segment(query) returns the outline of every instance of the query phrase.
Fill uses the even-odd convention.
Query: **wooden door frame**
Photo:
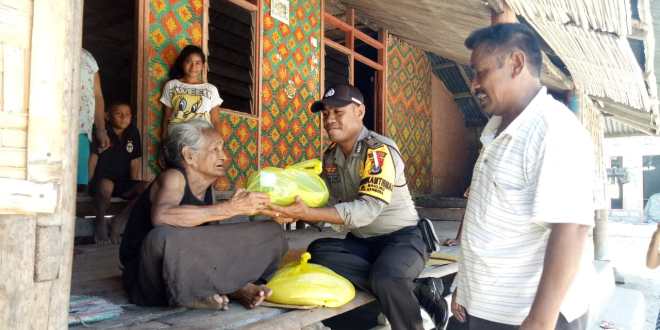
[[[349,84],[354,85],[354,70],[355,60],[370,67],[376,72],[375,91],[375,105],[373,110],[375,113],[375,130],[382,134],[386,133],[385,107],[387,95],[387,45],[388,31],[383,29],[379,30],[379,39],[377,40],[356,28],[356,18],[355,9],[351,8],[347,10],[347,21],[342,20],[325,11],[323,4],[322,7],[322,17],[321,30],[323,43],[321,49],[322,60],[321,81],[322,91],[324,91],[325,73],[325,46],[328,46],[345,55],[349,58]],[[378,60],[374,61],[355,51],[355,41],[356,39],[376,49],[378,53]],[[325,37],[325,29],[326,23],[337,28],[345,33],[345,42],[346,46]]]
[[[149,169],[149,156],[148,147],[149,143],[147,125],[149,123],[148,116],[148,109],[149,105],[148,94],[148,54],[146,50],[146,46],[148,38],[148,33],[149,1],[135,1],[135,16],[136,22],[135,26],[136,44],[137,49],[136,56],[136,81],[137,91],[136,89],[137,119],[136,124],[140,131],[142,143],[142,162],[140,177],[144,180],[151,180]]]

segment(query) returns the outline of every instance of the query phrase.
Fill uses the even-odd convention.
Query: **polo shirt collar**
[[[369,130],[363,126],[359,134],[353,149],[350,157],[354,157],[360,154],[361,145],[360,141],[365,139],[369,135]],[[338,144],[335,149],[334,156],[336,166],[343,166],[346,161],[345,156]]]
[[[541,108],[546,101],[548,96],[546,87],[542,86],[538,92],[525,108],[500,134],[500,136],[506,136],[515,137],[520,131],[518,128],[530,119],[532,113],[536,112],[536,110]],[[485,127],[479,140],[485,145],[490,143],[495,140],[497,132],[502,120],[502,116],[492,116]]]

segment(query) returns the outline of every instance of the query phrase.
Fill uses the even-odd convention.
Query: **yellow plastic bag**
[[[325,183],[319,175],[322,169],[320,160],[316,159],[312,159],[291,165],[284,169],[273,167],[267,167],[255,173],[248,178],[247,187],[248,191],[268,193],[272,203],[282,206],[287,206],[291,204],[295,201],[295,197],[299,196],[306,205],[310,207],[321,207],[327,204],[329,196],[329,191]]]
[[[311,256],[307,251],[300,258],[300,262],[293,262],[286,265],[276,272],[269,282],[266,285],[272,290],[272,294],[267,300],[273,303],[302,306],[314,306],[337,307],[341,306],[351,301],[355,296],[355,288],[351,282],[326,267],[308,262]]]
[[[322,165],[320,160],[318,159],[309,159],[311,160],[307,160],[287,166],[286,169],[295,169],[307,171],[311,173],[316,175],[320,175],[322,172]]]

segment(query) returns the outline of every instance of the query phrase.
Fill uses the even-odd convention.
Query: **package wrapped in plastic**
[[[248,178],[247,187],[248,191],[268,193],[272,203],[282,206],[287,206],[291,204],[295,201],[295,197],[299,196],[306,205],[310,207],[321,207],[327,204],[329,196],[329,191],[323,179],[319,176],[322,169],[320,160],[316,159],[312,159],[291,165],[284,169],[273,167],[267,167],[255,173]]]
[[[306,252],[300,256],[299,262],[293,262],[286,265],[277,271],[271,279],[266,285],[272,290],[272,294],[267,300],[272,303],[302,306],[312,306],[339,307],[351,301],[355,296],[355,289],[352,283],[343,277],[326,267],[308,262],[311,258],[310,253]]]

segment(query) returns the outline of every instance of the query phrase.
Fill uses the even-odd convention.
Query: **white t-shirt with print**
[[[169,124],[184,122],[196,118],[204,118],[210,121],[210,111],[215,107],[220,105],[224,101],[220,97],[217,88],[213,85],[209,83],[195,84],[190,84],[184,83],[177,79],[172,79],[165,84],[160,102],[164,105],[173,109],[172,117],[168,119]]]
[[[94,86],[94,76],[99,70],[99,66],[91,54],[86,50],[82,48],[81,55],[80,68],[81,80],[80,105],[79,120],[79,134],[87,134],[91,142],[92,127],[94,122],[95,107]]]

